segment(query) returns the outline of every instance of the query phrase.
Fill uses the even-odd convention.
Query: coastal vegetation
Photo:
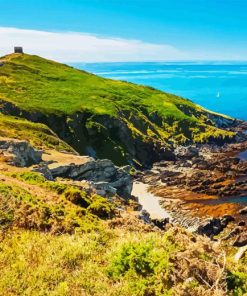
[[[39,123],[45,124],[62,139],[81,154],[89,154],[102,158],[109,158],[117,164],[125,164],[130,162],[138,166],[149,165],[165,156],[172,158],[171,148],[175,145],[196,142],[200,143],[232,141],[236,134],[221,128],[234,120],[227,117],[212,113],[195,104],[189,100],[148,87],[125,82],[107,79],[61,64],[35,56],[24,54],[12,54],[1,58],[0,77],[0,97],[3,113],[18,116]],[[51,143],[51,136],[45,142]]]
[[[214,242],[208,237],[192,233],[179,226],[168,224],[165,229],[152,223],[145,223],[140,218],[140,206],[134,197],[118,193],[117,189],[125,184],[129,192],[132,182],[129,172],[134,176],[142,173],[133,167],[145,167],[160,159],[173,160],[175,145],[189,143],[214,143],[223,144],[229,141],[234,141],[236,133],[230,129],[236,123],[233,119],[207,111],[188,100],[147,87],[120,81],[109,80],[40,57],[23,54],[13,54],[1,58],[0,73],[0,253],[0,295],[51,295],[134,296],[191,295],[200,296],[247,295],[247,252],[235,260],[239,249],[222,241]],[[80,157],[75,151],[82,155],[87,153],[99,158],[108,157],[118,164],[131,164],[132,168],[114,166],[109,160],[95,161],[87,157]],[[43,155],[50,157],[46,162]],[[171,175],[167,170],[170,183]],[[43,149],[43,154],[36,149]],[[222,169],[221,163],[217,165]]]
[[[0,137],[15,138],[13,139],[25,140],[29,142],[37,149],[52,149],[68,151],[72,152],[73,150],[69,145],[57,137],[57,135],[49,129],[46,125],[39,123],[34,123],[25,119],[17,117],[5,115],[0,112]]]
[[[224,247],[212,247],[210,240],[194,236],[178,228],[169,230],[165,234],[159,231],[149,232],[136,220],[132,221],[137,229],[132,230],[129,225],[128,220],[119,222],[113,219],[114,227],[104,221],[100,222],[102,227],[97,226],[91,227],[85,231],[70,234],[62,233],[55,235],[49,232],[16,228],[0,231],[0,264],[1,268],[0,291],[2,295],[118,295],[122,296],[133,295],[200,295],[245,295],[247,291],[246,280],[246,269],[247,257],[245,256],[236,264],[233,255],[238,251],[231,247],[226,256]],[[96,222],[88,222],[92,224]]]
[[[148,229],[145,225],[130,214],[121,219],[115,210],[113,203],[102,197],[93,195],[60,181],[48,181],[38,174],[33,172],[24,172],[7,173],[1,177],[0,192],[1,203],[0,216],[1,221],[0,236],[0,264],[2,272],[0,282],[0,294],[5,295],[138,295],[194,295],[225,295],[226,291],[230,295],[243,295],[247,292],[246,279],[246,271],[247,256],[243,256],[236,266],[234,260],[235,249],[218,245],[213,246],[209,239],[192,235],[181,228],[172,228],[165,233],[159,230]]]
[[[15,173],[7,174],[6,180],[0,182],[1,214],[1,227],[5,228],[14,227],[44,231],[54,233],[73,233],[76,231],[85,231],[99,226],[99,217],[104,218],[109,217],[114,213],[114,205],[110,203],[103,197],[80,190],[74,186],[54,181],[46,181],[40,174],[32,172],[25,172],[21,173]]]

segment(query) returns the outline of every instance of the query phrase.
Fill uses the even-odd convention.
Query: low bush
[[[174,256],[175,252],[179,250],[179,246],[170,241],[169,236],[165,234],[163,237],[153,234],[155,235],[148,235],[141,239],[128,241],[127,243],[121,244],[117,250],[111,254],[107,271],[108,272],[108,276],[116,281],[123,280],[129,281],[135,296],[139,290],[140,295],[169,295],[172,284],[170,276],[173,266],[170,259]]]
[[[233,296],[242,296],[247,295],[247,273],[236,271],[234,272],[229,272],[227,280],[228,288]]]

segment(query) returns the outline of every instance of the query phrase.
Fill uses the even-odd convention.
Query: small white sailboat
[[[217,99],[218,98],[220,97],[220,93],[218,92],[216,95]]]

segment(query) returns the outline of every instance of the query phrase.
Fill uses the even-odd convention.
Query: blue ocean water
[[[247,120],[247,63],[185,63],[178,62],[162,63],[155,63],[105,63],[83,64],[73,64],[73,66],[102,76],[108,78],[122,80],[150,86],[171,93],[190,99],[208,109],[238,118]]]

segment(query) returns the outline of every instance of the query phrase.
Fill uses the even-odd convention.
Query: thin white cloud
[[[156,44],[148,43],[138,40],[133,40],[113,38],[101,37],[92,34],[72,32],[49,32],[34,30],[30,30],[14,28],[0,27],[0,55],[8,54],[13,51],[13,46],[23,46],[26,53],[40,55],[47,58],[63,62],[85,62],[128,61],[147,61],[170,60],[184,60],[189,58],[187,54],[170,45],[162,44]]]

